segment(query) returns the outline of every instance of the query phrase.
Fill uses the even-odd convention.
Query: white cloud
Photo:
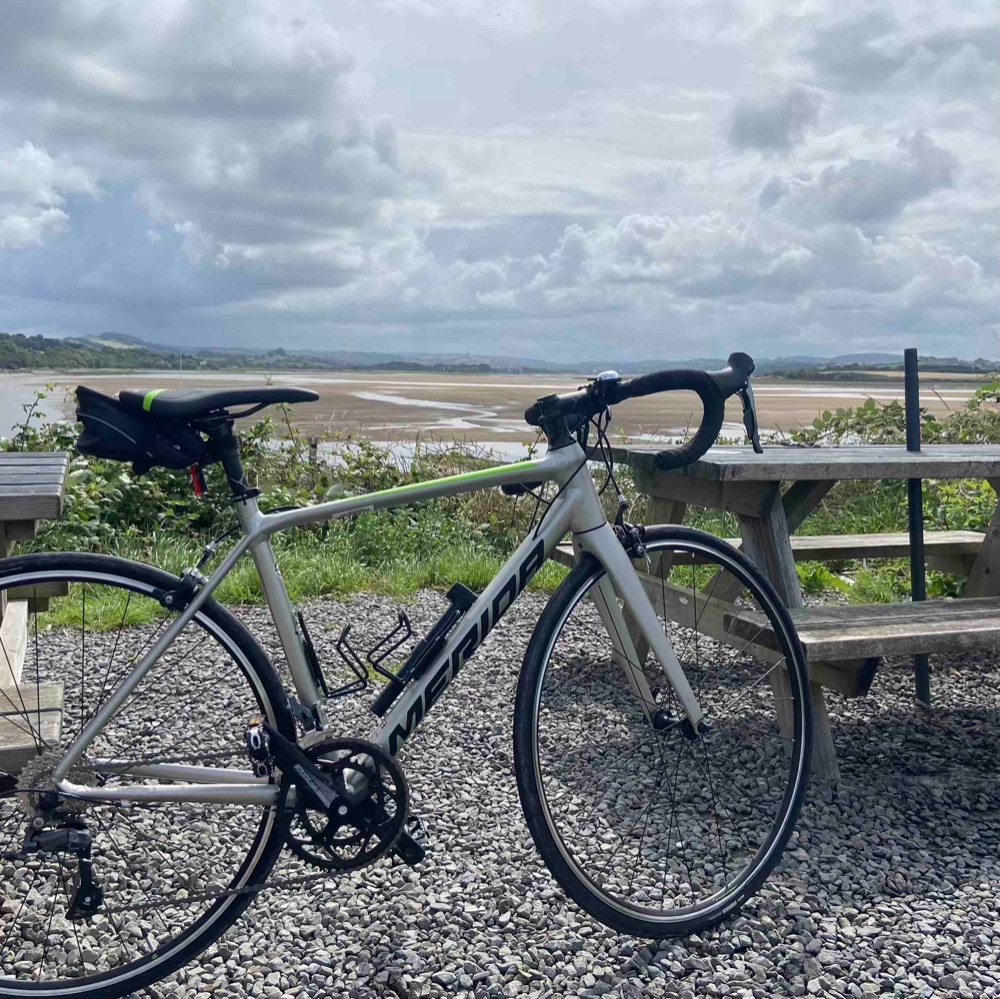
[[[841,17],[836,14],[819,28],[806,54],[817,70],[820,82],[840,90],[868,92],[879,90],[911,94],[918,91],[969,97],[971,89],[980,93],[995,94],[998,35],[995,7],[983,3],[969,2],[947,11],[943,23],[940,12],[921,11],[920,5],[897,4],[898,10],[885,7],[864,9]]]
[[[85,171],[71,164],[54,160],[46,151],[27,142],[16,148],[0,152],[0,249],[15,250],[44,243],[46,239],[66,228],[69,218],[65,208],[67,197],[75,195],[98,196],[98,185]]]
[[[845,222],[861,225],[884,222],[898,216],[908,204],[939,188],[953,186],[957,164],[954,157],[938,147],[926,133],[919,132],[899,140],[892,155],[883,159],[852,159],[842,165],[829,165],[813,179],[771,177],[761,191],[759,203],[763,210],[774,210],[801,224],[822,224],[828,222]]]

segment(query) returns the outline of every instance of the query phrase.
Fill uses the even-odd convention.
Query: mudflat
[[[249,372],[193,372],[180,375],[160,371],[131,373],[89,372],[8,376],[20,385],[56,383],[45,408],[50,417],[72,417],[73,402],[69,394],[81,382],[111,394],[121,389],[192,388],[261,384],[300,385],[316,390],[322,398],[317,403],[297,405],[289,412],[294,423],[309,434],[339,431],[363,434],[376,440],[455,439],[485,443],[522,443],[533,439],[535,433],[523,422],[523,410],[541,395],[573,390],[585,382],[587,375],[552,375],[299,371],[269,374]],[[861,405],[868,397],[882,403],[903,399],[902,379],[874,383],[829,381],[800,382],[762,377],[754,380],[762,427],[776,432],[808,424],[824,410]],[[640,440],[677,435],[700,420],[699,399],[691,393],[670,393],[631,401],[615,409],[612,427]],[[924,373],[921,383],[923,405],[935,413],[962,408],[982,381]],[[739,402],[733,399],[726,413],[731,436],[741,432]]]

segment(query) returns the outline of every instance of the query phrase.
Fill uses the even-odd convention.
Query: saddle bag
[[[208,447],[200,434],[187,424],[152,416],[140,410],[124,405],[119,400],[80,385],[76,391],[77,403],[76,416],[83,429],[76,442],[78,452],[97,458],[131,462],[136,474],[143,475],[155,466],[178,470],[203,462]]]

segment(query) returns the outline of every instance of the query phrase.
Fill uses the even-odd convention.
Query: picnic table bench
[[[44,741],[55,742],[59,738],[62,720],[62,688],[60,684],[38,684],[34,681],[21,683],[23,666],[28,643],[28,617],[30,611],[46,609],[42,601],[59,594],[49,586],[45,596],[30,597],[11,588],[0,595],[0,770],[17,772],[37,751],[37,744],[23,724],[24,717],[37,717]],[[58,518],[62,511],[69,455],[61,453],[4,452],[0,456],[0,556],[8,557],[15,542],[30,539],[36,532],[39,521]]]
[[[768,445],[760,456],[747,447],[715,446],[695,464],[674,473],[655,469],[656,444],[613,447],[614,461],[632,467],[638,490],[649,498],[645,523],[682,523],[688,505],[731,511],[738,519],[741,536],[736,542],[768,576],[791,612],[808,660],[815,704],[813,771],[832,780],[839,776],[823,688],[851,696],[866,694],[884,656],[1000,649],[1000,509],[984,533],[965,531],[927,532],[925,551],[929,566],[967,577],[964,599],[885,605],[805,606],[794,562],[903,557],[909,554],[908,534],[894,534],[799,537],[792,536],[836,482],[845,480],[920,479],[985,479],[1000,493],[1000,447],[985,445],[934,445],[909,453],[902,445],[819,447]],[[761,630],[764,618],[730,613],[733,606],[714,593],[712,603],[719,637],[774,648],[773,635]],[[571,548],[556,555],[565,562],[571,557]],[[674,619],[683,624],[683,605]],[[650,594],[658,599],[658,582]]]

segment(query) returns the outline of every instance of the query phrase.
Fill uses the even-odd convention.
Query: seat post
[[[247,484],[240,454],[239,439],[232,420],[227,420],[211,431],[211,436],[231,490],[235,499],[245,499],[249,493],[257,494]]]

